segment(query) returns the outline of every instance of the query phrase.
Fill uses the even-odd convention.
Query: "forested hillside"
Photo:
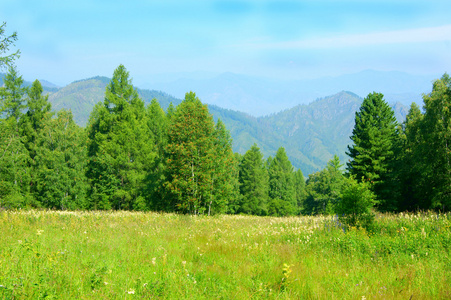
[[[352,92],[343,92],[315,101],[308,105],[299,105],[287,110],[263,117],[254,117],[242,112],[224,109],[215,105],[208,105],[209,109],[215,120],[221,119],[229,130],[233,140],[233,151],[243,154],[256,142],[265,157],[274,156],[280,145],[284,147],[290,160],[296,168],[302,169],[305,175],[320,170],[335,153],[343,160],[347,159],[345,154],[352,128],[354,115],[363,100]],[[72,111],[75,121],[78,125],[85,126],[88,120],[89,115],[95,104],[104,100],[105,89],[110,79],[98,76],[90,79],[80,80],[59,89],[43,87],[49,98],[53,110],[57,111],[64,108]],[[157,99],[162,108],[166,111],[170,103],[176,106],[181,103],[180,99],[175,98],[161,91],[137,89],[138,94],[147,105],[153,98]],[[406,116],[408,107],[396,102],[393,106],[397,118],[401,123]]]

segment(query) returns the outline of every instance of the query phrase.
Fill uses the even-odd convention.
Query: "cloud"
[[[277,49],[325,49],[336,48],[359,47],[378,45],[416,43],[423,43],[447,41],[451,41],[451,25],[446,25],[442,26],[422,28],[371,33],[346,35],[332,37],[311,39],[305,40],[274,43],[254,44],[249,44],[250,47],[258,48]]]

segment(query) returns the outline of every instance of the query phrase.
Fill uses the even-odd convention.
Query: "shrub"
[[[336,206],[336,213],[338,214],[340,221],[349,226],[362,227],[367,229],[371,227],[374,219],[374,215],[372,211],[373,206],[376,204],[375,196],[371,190],[368,182],[358,182],[351,176],[343,186],[341,199]]]

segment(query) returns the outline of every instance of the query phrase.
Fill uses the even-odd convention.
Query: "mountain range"
[[[299,104],[308,104],[317,99],[329,96],[343,90],[351,91],[360,97],[364,97],[374,91],[384,94],[386,101],[390,103],[400,102],[408,107],[412,102],[422,103],[421,95],[431,89],[432,81],[441,77],[441,74],[425,75],[416,75],[395,71],[384,71],[366,70],[357,73],[338,76],[323,77],[315,79],[283,80],[277,80],[231,73],[213,74],[181,74],[177,77],[169,78],[163,77],[159,83],[158,78],[148,79],[153,89],[161,90],[178,98],[183,98],[186,92],[192,90],[206,103],[217,105],[224,108],[241,111],[257,117],[266,115],[294,107]]]
[[[361,105],[363,98],[353,92],[341,91],[330,96],[319,98],[308,104],[298,104],[279,112],[257,117],[241,111],[224,108],[214,104],[208,104],[209,109],[215,120],[220,118],[230,132],[233,139],[233,151],[243,154],[255,143],[258,145],[265,157],[274,155],[279,147],[284,147],[290,160],[295,168],[300,168],[305,175],[309,174],[322,169],[333,155],[337,154],[343,163],[348,159],[345,153],[347,149],[354,124],[355,113]],[[53,110],[70,109],[74,116],[74,120],[81,126],[85,126],[88,120],[90,112],[96,103],[103,100],[106,87],[111,78],[98,76],[88,79],[76,81],[64,87],[59,88],[46,81],[41,81],[52,105]],[[171,102],[176,106],[182,101],[164,92],[137,88],[138,93],[147,105],[155,97],[165,111]],[[403,121],[409,108],[398,101],[392,105],[398,120]],[[235,99],[236,103],[240,103],[241,99]],[[280,99],[275,95],[276,102]],[[209,103],[200,97],[203,102]]]

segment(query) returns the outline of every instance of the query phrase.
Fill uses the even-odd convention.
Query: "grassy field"
[[[374,233],[355,229],[345,230],[334,217],[300,217],[280,218],[241,216],[224,216],[206,217],[151,213],[117,212],[1,211],[0,219],[0,298],[5,299],[131,299],[139,298],[174,299],[440,299],[451,298],[451,214],[424,213],[420,214],[377,215]]]

